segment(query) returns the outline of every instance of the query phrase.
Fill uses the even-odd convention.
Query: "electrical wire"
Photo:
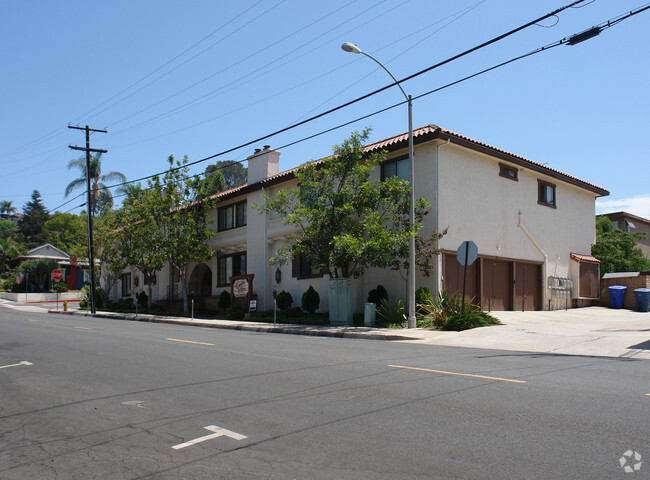
[[[539,53],[544,52],[561,45],[569,44],[571,37],[565,37],[565,38],[518,56],[452,82],[436,88],[422,94],[416,96],[411,100],[416,100],[432,94],[512,63]],[[108,186],[107,189],[115,188],[137,182],[146,180],[158,175],[188,167],[207,161],[264,140],[295,127],[292,125],[273,133],[235,147],[230,148],[215,154],[186,164],[181,167],[178,167],[130,181],[118,184]],[[285,148],[305,141],[341,128],[384,112],[397,107],[406,103],[406,101],[402,101],[395,104],[338,125],[279,147],[277,148]],[[650,3],[638,8],[638,9],[609,20],[598,25],[603,30],[616,25],[626,19],[650,9]],[[234,163],[242,163],[244,160]],[[202,175],[206,172],[198,174],[196,175]],[[301,125],[307,122],[301,122]]]

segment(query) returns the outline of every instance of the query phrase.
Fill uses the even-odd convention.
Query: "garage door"
[[[514,310],[528,311],[531,310],[541,310],[541,265],[515,262],[515,283]]]
[[[462,294],[463,288],[463,271],[464,267],[460,265],[457,259],[456,253],[445,253],[443,259],[443,286],[451,293],[455,293]],[[466,294],[465,293],[466,300],[476,304],[480,298],[479,267],[480,263],[477,259],[472,265],[467,267]]]
[[[483,295],[481,304],[483,309],[488,311],[497,310],[512,310],[513,301],[513,281],[512,270],[513,262],[483,258],[482,261],[482,283]]]

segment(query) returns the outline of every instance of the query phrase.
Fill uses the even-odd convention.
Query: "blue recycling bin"
[[[613,285],[608,288],[610,297],[610,308],[615,309],[621,309],[623,305],[623,301],[627,286]]]
[[[636,310],[639,312],[648,312],[650,309],[650,288],[636,288],[634,292],[636,303]]]

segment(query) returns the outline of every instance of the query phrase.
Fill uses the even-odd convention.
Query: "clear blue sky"
[[[245,143],[343,103],[390,83],[388,76],[366,57],[343,52],[340,43],[350,40],[382,61],[400,79],[568,4],[572,0],[461,0],[453,2],[414,0],[333,0],[315,3],[295,0],[187,1],[42,1],[4,0],[0,6],[2,58],[0,136],[0,200],[11,200],[20,212],[36,188],[50,210],[65,202],[64,187],[79,174],[66,168],[68,160],[81,156],[67,145],[84,145],[84,133],[66,128],[69,123],[109,129],[91,136],[91,147],[108,149],[103,159],[103,171],[121,170],[130,180],[163,171],[169,154],[195,161]],[[414,104],[414,127],[432,123],[560,170],[611,190],[611,195],[597,202],[597,213],[622,210],[650,218],[649,80],[650,10],[622,22],[578,46],[560,46],[417,100]],[[509,38],[403,84],[405,90],[415,96],[586,29],[644,5],[643,0],[596,1],[573,8]],[[354,129],[373,126],[372,141],[407,131],[406,105],[282,150],[281,170],[324,156]],[[241,160],[266,143],[276,148],[402,101],[401,92],[396,87],[326,117],[215,159]],[[64,212],[83,202],[78,199],[58,210]],[[208,162],[192,168],[201,172]]]

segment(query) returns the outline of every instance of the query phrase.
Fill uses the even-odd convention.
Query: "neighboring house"
[[[71,257],[66,253],[50,244],[46,244],[28,251],[26,255],[17,258],[21,261],[33,259],[50,259],[56,261],[59,265],[64,275],[63,279],[69,290],[79,290],[84,286],[90,284],[90,275],[89,264],[87,260],[77,261],[75,257]]]
[[[23,213],[13,213],[9,214],[5,213],[0,213],[0,220],[9,220],[15,223],[16,223],[23,217]]]
[[[599,215],[608,217],[612,222],[613,226],[631,234],[640,233],[645,233],[646,237],[643,239],[634,238],[634,240],[637,245],[642,251],[644,256],[650,261],[650,220],[625,212],[616,212]]]
[[[437,268],[427,277],[417,272],[416,286],[426,286],[434,293],[446,289],[460,292],[463,283],[462,270],[456,259],[456,250],[464,240],[472,240],[478,245],[479,259],[468,269],[467,294],[487,310],[539,310],[587,304],[599,296],[599,261],[589,255],[595,239],[595,199],[610,194],[607,190],[562,172],[433,125],[414,130],[416,196],[427,198],[434,210],[425,219],[423,234],[449,229],[439,245],[445,252],[438,257]],[[318,269],[299,259],[278,269],[269,265],[269,259],[286,240],[292,229],[275,216],[260,213],[253,205],[263,203],[263,193],[273,194],[280,189],[296,186],[295,169],[279,172],[280,152],[266,146],[248,158],[248,184],[214,195],[220,200],[211,214],[215,236],[207,242],[219,254],[207,262],[189,266],[187,274],[189,291],[193,296],[214,301],[224,289],[230,291],[230,277],[242,274],[255,274],[253,289],[258,297],[258,310],[273,308],[273,287],[291,292],[295,305],[299,305],[302,294],[311,285],[320,293],[320,311],[328,311],[328,282]],[[366,146],[368,152],[388,150],[388,158],[374,174],[376,178],[394,175],[409,179],[408,134],[401,134]],[[352,282],[357,312],[362,312],[369,291],[381,284],[387,289],[391,298],[405,297],[405,282],[396,271],[375,269]],[[178,275],[164,269],[153,280],[154,301],[177,297],[180,288]],[[129,296],[146,289],[143,274],[134,268],[126,270],[112,297]]]

